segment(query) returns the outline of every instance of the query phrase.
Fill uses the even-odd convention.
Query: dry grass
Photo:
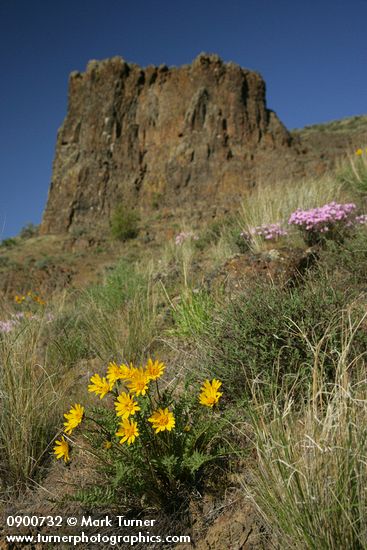
[[[255,483],[248,492],[269,524],[278,531],[284,548],[322,550],[338,550],[342,548],[359,549],[367,547],[367,389],[364,357],[349,358],[349,349],[357,331],[364,330],[366,316],[354,325],[346,312],[340,322],[343,324],[345,339],[341,350],[329,349],[335,360],[335,378],[331,384],[325,380],[320,351],[328,343],[332,330],[326,332],[322,340],[316,343],[308,342],[312,349],[314,360],[312,381],[298,381],[302,384],[309,384],[308,398],[303,402],[299,400],[299,386],[286,395],[276,395],[271,403],[265,400],[262,388],[254,386],[251,420],[254,432],[254,442],[258,459],[258,469],[255,473]]]
[[[58,430],[63,401],[68,388],[66,384],[64,365],[50,361],[45,343],[46,317],[42,316],[23,322],[9,333],[0,335],[0,362],[1,366],[0,389],[1,406],[0,413],[0,445],[1,457],[0,476],[6,486],[20,488],[37,478],[41,468],[49,456],[50,444]]]

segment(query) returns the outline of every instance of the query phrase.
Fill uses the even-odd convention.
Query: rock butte
[[[172,214],[176,209],[210,216],[220,207],[224,211],[238,207],[242,195],[259,181],[275,180],[280,177],[303,176],[305,167],[301,147],[281,123],[275,113],[266,107],[265,83],[259,74],[232,63],[225,63],[216,55],[201,54],[191,64],[180,67],[154,66],[143,68],[117,57],[103,61],[91,61],[84,73],[74,72],[70,74],[68,112],[58,134],[51,186],[41,226],[41,234],[68,232],[76,227],[91,231],[106,229],[112,211],[118,203],[141,210],[142,214],[149,215],[153,207]]]

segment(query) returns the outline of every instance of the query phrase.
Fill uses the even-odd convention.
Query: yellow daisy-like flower
[[[69,413],[65,413],[64,416],[68,421],[64,422],[65,430],[64,428],[65,433],[70,435],[75,428],[81,423],[84,415],[84,407],[79,404],[75,404],[70,410]]]
[[[363,154],[363,150],[360,148],[358,148],[355,153],[357,156],[361,156]]]
[[[56,459],[61,459],[63,458],[66,464],[70,459],[69,456],[69,445],[67,441],[65,439],[62,435],[61,440],[57,440],[55,441],[55,445],[53,449],[56,456]]]
[[[33,301],[39,304],[40,305],[44,305],[46,304],[45,300],[44,300],[39,296],[37,295],[33,295],[32,297]]]
[[[167,430],[167,431],[171,431],[175,426],[175,420],[172,412],[170,412],[167,407],[164,409],[160,408],[152,414],[152,416],[147,420],[152,423],[156,433]]]
[[[110,383],[112,387],[118,379],[122,379],[120,380],[125,380],[130,378],[133,368],[131,363],[130,367],[125,364],[118,365],[114,362],[110,362],[107,369],[107,374],[106,378]]]
[[[128,445],[132,444],[139,435],[139,432],[137,426],[137,422],[131,421],[125,418],[120,425],[119,430],[116,434],[117,437],[121,437],[120,445],[127,441]]]
[[[136,401],[128,394],[123,392],[117,397],[117,401],[115,401],[116,415],[122,417],[122,419],[127,419],[130,415],[134,415],[136,411],[141,410]]]
[[[212,407],[218,403],[220,397],[221,397],[222,393],[218,391],[219,387],[223,384],[219,380],[213,379],[212,382],[206,380],[201,388],[201,392],[199,399],[200,403],[205,406]]]
[[[153,362],[151,358],[149,358],[146,367],[146,373],[148,377],[149,380],[153,380],[157,379],[162,375],[165,368],[165,366],[163,362],[161,362],[161,363],[157,360]]]
[[[134,370],[133,364],[131,362],[129,367],[127,364],[121,364],[119,367],[119,368],[121,372],[121,378],[125,380],[130,378]]]
[[[91,377],[90,381],[93,383],[88,386],[88,392],[92,392],[97,394],[95,395],[100,395],[100,399],[102,399],[112,388],[111,384],[109,383],[105,377],[101,378],[100,375],[96,374]]]
[[[15,295],[14,299],[16,303],[20,304],[25,300],[25,296]]]
[[[130,382],[128,386],[131,392],[136,394],[137,396],[141,395],[145,395],[148,388],[148,384],[149,380],[147,373],[141,368],[133,368],[130,375]]]

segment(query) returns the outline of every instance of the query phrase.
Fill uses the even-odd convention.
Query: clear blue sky
[[[28,222],[39,223],[45,204],[50,180],[57,131],[66,113],[68,75],[73,70],[84,70],[88,60],[120,55],[127,60],[141,65],[158,64],[179,65],[190,62],[202,51],[220,54],[223,59],[260,72],[266,80],[268,107],[274,110],[289,129],[367,112],[367,0],[90,0],[0,0],[0,56],[1,61],[0,108],[0,191],[0,239],[15,235]]]

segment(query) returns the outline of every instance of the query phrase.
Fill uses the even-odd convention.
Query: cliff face
[[[90,62],[85,73],[72,73],[70,77],[68,110],[66,118],[58,134],[51,186],[41,228],[41,233],[62,233],[77,226],[87,228],[106,225],[113,209],[119,202],[148,212],[152,205],[169,207],[194,208],[200,204],[238,205],[238,197],[260,178],[267,178],[292,167],[296,170],[295,154],[290,135],[273,112],[266,108],[265,85],[260,75],[231,63],[225,64],[217,56],[201,54],[191,65],[174,68],[148,66],[144,69],[115,58],[100,62]]]

